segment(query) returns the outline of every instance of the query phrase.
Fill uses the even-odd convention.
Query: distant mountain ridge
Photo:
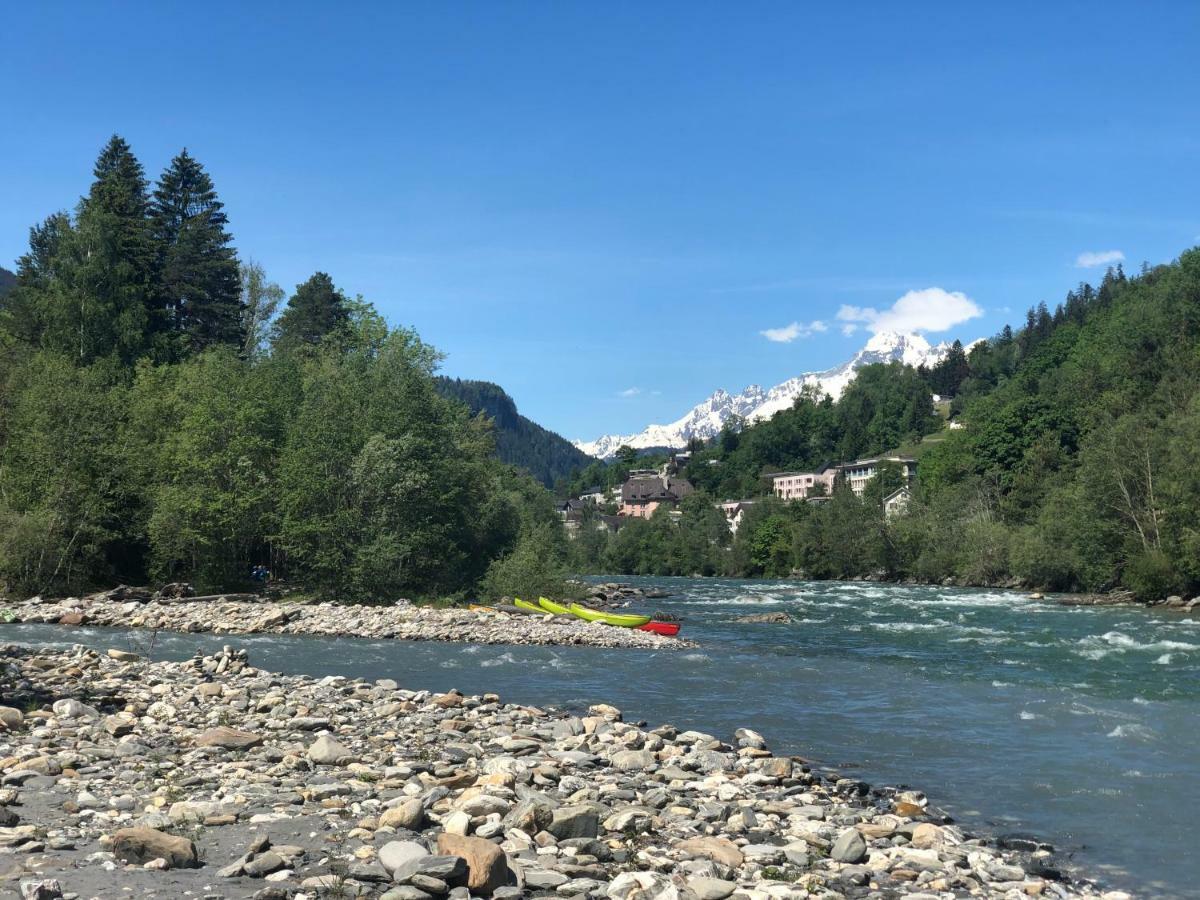
[[[501,461],[524,469],[547,487],[552,487],[554,482],[593,461],[587,454],[578,449],[568,440],[519,414],[514,400],[499,386],[490,382],[452,378],[440,376],[436,379],[437,389],[442,395],[462,402],[475,414],[482,412],[493,420],[497,456]]]
[[[3,296],[15,286],[17,279],[14,273],[0,266],[0,296]]]
[[[837,399],[862,367],[873,364],[898,361],[911,366],[934,366],[948,351],[951,344],[944,342],[934,346],[919,334],[882,331],[873,335],[864,347],[844,364],[823,371],[806,373],[790,379],[767,390],[758,385],[751,385],[736,395],[719,389],[676,421],[665,425],[653,424],[639,433],[627,435],[605,435],[592,441],[575,441],[573,445],[586,454],[603,459],[612,458],[623,444],[636,449],[655,447],[684,447],[692,437],[707,440],[719,434],[726,422],[737,418],[750,422],[767,418],[779,411],[790,407],[805,387],[813,387]]]

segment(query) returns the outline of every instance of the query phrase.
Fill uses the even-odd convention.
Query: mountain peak
[[[890,331],[880,331],[873,334],[863,348],[844,364],[821,372],[809,372],[790,379],[766,391],[757,385],[751,385],[739,394],[730,394],[721,387],[675,422],[650,425],[640,433],[628,435],[605,435],[591,442],[575,441],[575,446],[587,454],[604,459],[611,458],[622,445],[637,449],[664,447],[684,447],[691,438],[709,439],[718,435],[726,422],[736,419],[752,422],[763,419],[791,406],[804,389],[812,387],[837,399],[861,368],[871,364],[898,361],[910,366],[933,365],[945,355],[949,345],[942,343],[933,348],[921,334]]]
[[[863,349],[868,352],[885,352],[903,348],[910,348],[918,352],[927,352],[932,348],[925,337],[917,333],[909,333],[885,330],[873,334]]]

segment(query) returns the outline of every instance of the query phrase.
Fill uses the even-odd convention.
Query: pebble
[[[243,650],[228,647],[211,656],[164,663],[119,658],[78,647],[65,650],[5,646],[0,655],[12,709],[29,710],[0,731],[0,811],[16,811],[0,829],[0,855],[27,866],[29,884],[58,880],[65,893],[100,897],[122,878],[169,879],[174,895],[319,898],[343,884],[351,896],[417,900],[576,898],[595,900],[795,900],[801,897],[949,897],[1100,897],[1087,880],[1063,880],[1063,866],[1045,847],[1005,846],[979,839],[939,816],[922,793],[881,788],[813,769],[799,758],[773,756],[764,735],[746,728],[729,737],[629,723],[615,705],[597,704],[579,716],[502,703],[500,698],[404,689],[393,682],[292,676],[256,670]]]

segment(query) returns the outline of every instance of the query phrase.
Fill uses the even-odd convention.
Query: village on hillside
[[[691,459],[690,450],[669,453],[666,461],[658,469],[631,469],[623,483],[607,490],[598,486],[587,488],[574,497],[558,500],[556,507],[569,537],[575,538],[589,518],[598,530],[615,532],[632,519],[649,519],[660,508],[666,508],[670,516],[679,517],[678,503],[696,490],[682,474]],[[836,488],[843,485],[861,498],[868,483],[875,478],[884,464],[893,465],[904,483],[883,498],[884,515],[890,518],[903,514],[912,498],[910,486],[916,476],[917,459],[901,455],[886,455],[821,466],[816,472],[787,471],[766,473],[763,480],[770,480],[772,495],[786,502],[824,503],[831,499]],[[723,500],[714,504],[724,515],[731,534],[736,534],[746,512],[756,502],[755,498]]]

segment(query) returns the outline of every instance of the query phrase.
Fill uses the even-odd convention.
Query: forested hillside
[[[0,267],[0,298],[16,285],[16,274],[2,267]]]
[[[358,600],[454,594],[512,584],[514,557],[536,557],[548,578],[563,547],[550,496],[541,486],[494,459],[492,429],[440,394],[434,373],[439,355],[410,330],[389,327],[369,302],[344,295],[329,275],[318,271],[288,298],[255,263],[236,254],[224,207],[207,172],[185,151],[176,156],[152,187],[127,143],[115,136],[100,154],[89,190],[72,211],[55,213],[31,229],[29,250],[18,262],[17,285],[0,300],[0,588],[12,593],[73,592],[120,581],[183,580],[222,590],[244,582],[257,564],[323,595]]]
[[[590,537],[579,564],[625,571],[850,577],[862,576],[985,584],[1016,583],[1061,590],[1131,589],[1146,599],[1200,590],[1200,314],[1200,251],[1191,250],[1171,265],[1152,267],[1133,278],[1113,269],[1098,287],[1082,285],[1052,312],[1043,304],[1030,310],[1023,328],[1005,331],[965,353],[959,348],[930,372],[888,366],[865,369],[839,402],[804,396],[792,408],[741,433],[730,431],[695,457],[687,475],[712,499],[758,497],[734,541],[718,534],[705,544],[683,535],[700,510],[698,500],[678,527],[665,518],[625,528],[608,545]],[[965,427],[941,433],[924,447],[910,513],[887,522],[881,512],[882,497],[898,482],[888,473],[860,501],[845,490],[825,504],[780,504],[767,496],[766,471],[799,468],[896,449],[940,428],[928,399],[932,389],[953,397],[950,410]],[[695,527],[713,529],[707,517]]]
[[[492,422],[497,457],[503,462],[522,468],[547,487],[579,468],[592,460],[567,440],[519,414],[512,398],[498,385],[488,382],[439,376],[436,381],[440,393],[464,403],[474,415],[483,412]]]

